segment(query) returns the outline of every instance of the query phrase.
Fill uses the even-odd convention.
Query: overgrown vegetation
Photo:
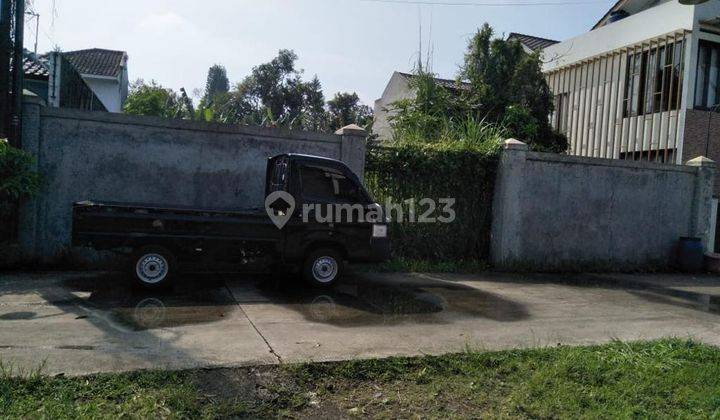
[[[382,205],[389,200],[397,204],[411,199],[417,207],[421,199],[455,198],[456,219],[450,223],[414,223],[400,222],[394,217],[391,227],[395,261],[423,261],[430,265],[444,262],[480,266],[487,257],[489,247],[492,199],[500,145],[507,137],[516,137],[526,142],[535,150],[563,152],[568,144],[565,137],[553,131],[547,119],[553,108],[552,96],[541,70],[540,57],[536,54],[527,54],[518,42],[494,38],[492,29],[486,23],[471,39],[456,83],[450,86],[423,69],[421,65],[408,81],[414,95],[393,104],[390,122],[393,132],[392,141],[369,148],[366,171],[368,187]],[[405,215],[410,211],[410,204],[404,204]]]
[[[372,109],[361,103],[357,94],[340,92],[326,102],[321,83],[317,76],[308,81],[303,80],[303,71],[297,68],[298,56],[291,50],[280,50],[277,56],[270,61],[254,67],[249,75],[232,87],[226,69],[218,63],[209,68],[205,89],[196,108],[183,89],[178,94],[153,82],[147,84],[141,79],[133,85],[124,109],[127,114],[146,115],[246,125],[255,125],[330,132],[349,124],[357,124],[367,128],[372,120]]]
[[[534,150],[558,152],[564,152],[568,145],[565,137],[552,129],[548,117],[553,110],[552,94],[542,73],[540,58],[537,53],[528,54],[517,41],[493,37],[493,29],[485,23],[470,40],[456,84],[451,87],[437,81],[434,76],[419,66],[409,83],[415,95],[412,99],[400,100],[391,107],[394,114],[391,119],[395,142],[444,142],[471,129],[491,126],[508,137],[515,137],[529,144]]]
[[[561,347],[493,352],[474,352],[434,357],[395,358],[229,370],[173,372],[149,372],[92,376],[83,378],[45,377],[35,374],[14,378],[5,371],[0,377],[0,413],[5,417],[54,418],[122,417],[143,418],[312,417],[449,418],[716,418],[720,412],[720,349],[686,340],[670,339],[651,342],[617,343],[587,347]]]
[[[497,167],[497,156],[501,137],[497,129],[490,125],[478,125],[471,122],[460,129],[453,128],[443,134],[448,136],[447,141],[439,143],[424,143],[404,142],[388,148],[376,148],[371,150],[366,161],[366,184],[376,200],[381,203],[392,220],[390,225],[394,257],[432,261],[475,262],[485,260],[488,254],[493,186]],[[428,198],[440,203],[440,199],[449,198],[456,200],[451,207],[455,218],[447,224],[437,218],[449,216],[442,203],[429,214],[436,222],[423,223],[419,218],[432,208],[421,200]],[[390,211],[389,203],[402,206],[403,220],[397,212]],[[418,222],[413,223],[408,220],[412,217]]]
[[[33,156],[24,151],[16,148],[9,145],[6,140],[0,138],[0,217],[5,217],[9,216],[19,201],[29,198],[38,192],[41,184],[40,175],[31,168],[34,162]]]

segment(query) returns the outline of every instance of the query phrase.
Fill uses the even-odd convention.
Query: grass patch
[[[246,407],[241,404],[236,404],[204,398],[193,384],[190,372],[138,372],[140,373],[98,375],[81,378],[48,377],[35,374],[21,377],[5,375],[0,380],[0,415],[4,418],[50,418],[55,419],[68,418],[145,418],[166,417],[213,418],[247,414]]]
[[[435,357],[395,358],[334,363],[319,363],[245,369],[177,372],[149,372],[70,378],[49,378],[37,374],[15,377],[6,372],[0,379],[0,414],[9,417],[191,417],[196,418],[289,416],[296,417],[345,417],[349,415],[384,417],[462,417],[561,418],[594,417],[708,418],[720,416],[720,349],[685,340],[669,339],[650,342],[614,342],[603,346],[550,348],[493,352],[471,352]]]

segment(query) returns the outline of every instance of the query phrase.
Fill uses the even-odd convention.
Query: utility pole
[[[40,14],[31,10],[27,12],[26,11],[26,15],[31,16],[35,19],[35,33],[34,48],[33,52],[35,57],[37,56],[38,46],[39,23],[40,19]]]
[[[25,6],[25,0],[15,0],[15,26],[13,50],[12,97],[9,140],[12,145],[18,148],[21,148],[22,114],[23,86],[23,78],[24,74],[23,65],[24,26]]]
[[[10,106],[10,79],[11,69],[10,65],[12,52],[11,34],[12,10],[12,0],[0,0],[0,138],[5,138],[9,136],[8,129]]]

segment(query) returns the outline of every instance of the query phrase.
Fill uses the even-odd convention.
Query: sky
[[[491,23],[498,36],[516,32],[560,40],[568,39],[588,31],[616,0],[418,0],[437,4],[413,4],[403,0],[33,0],[33,9],[40,14],[40,29],[37,36],[39,53],[58,47],[65,51],[97,47],[127,51],[130,79],[154,80],[166,87],[177,89],[184,86],[189,93],[204,87],[208,67],[217,63],[225,66],[232,84],[239,82],[258,64],[271,60],[279,49],[293,49],[299,57],[298,67],[304,70],[304,78],[320,77],[327,100],[337,92],[357,92],[364,103],[371,105],[380,96],[393,71],[410,71],[417,61],[421,34],[424,58],[431,52],[432,70],[441,77],[454,78],[470,37],[485,22]],[[35,21],[27,20],[25,46],[32,51],[35,40]],[[541,5],[522,6],[518,3],[545,3]],[[457,5],[461,3],[479,3],[483,5]]]

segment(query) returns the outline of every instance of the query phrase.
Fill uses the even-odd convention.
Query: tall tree
[[[143,79],[139,79],[132,83],[128,97],[124,105],[123,110],[126,114],[163,117],[168,118],[174,118],[177,110],[178,101],[177,96],[172,90],[165,88],[153,81],[146,83]]]
[[[517,40],[506,40],[499,38],[493,38],[493,30],[486,22],[472,38],[469,44],[460,73],[460,79],[469,82],[471,87],[464,95],[470,106],[480,118],[504,123],[513,135],[521,136],[539,148],[561,152],[567,148],[566,138],[552,130],[548,118],[553,109],[553,100],[551,92],[542,73],[539,53],[527,54]]]
[[[322,89],[321,83],[316,74],[311,81],[305,84],[304,95],[304,112],[305,118],[303,128],[312,131],[324,131],[327,127],[327,114],[325,108],[325,98]]]
[[[291,50],[280,50],[277,56],[270,61],[254,67],[252,71],[230,94],[231,98],[222,114],[222,120],[229,122],[275,126],[284,126],[289,128],[322,131],[328,126],[322,85],[316,75],[309,83],[302,80],[302,71],[296,68],[297,55]]]
[[[356,94],[346,93],[339,94],[326,104],[321,83],[316,74],[310,81],[303,80],[303,71],[296,68],[297,56],[293,51],[283,49],[269,62],[255,66],[248,76],[231,88],[225,68],[218,64],[211,67],[208,72],[205,91],[196,109],[184,89],[178,94],[153,82],[148,84],[140,80],[133,85],[125,109],[126,113],[161,116],[171,118],[196,119],[236,124],[274,126],[315,131],[333,130],[351,123],[367,125],[373,116],[370,108],[361,104]]]
[[[328,101],[328,110],[331,129],[335,130],[350,124],[356,124],[364,127],[372,121],[373,113],[369,107],[360,103],[359,96],[355,93],[346,93],[337,93],[332,100]]]
[[[209,68],[206,83],[204,95],[203,99],[205,103],[211,103],[214,98],[218,95],[228,93],[230,89],[230,85],[226,70],[224,66],[216,64]]]

